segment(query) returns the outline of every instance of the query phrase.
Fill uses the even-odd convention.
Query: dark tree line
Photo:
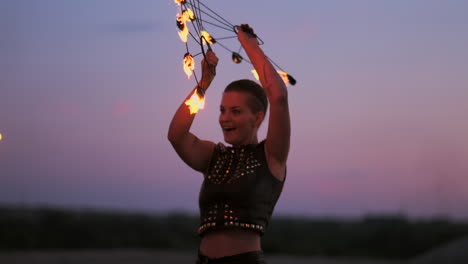
[[[160,215],[90,210],[72,210],[52,208],[24,208],[2,206],[0,210],[0,250],[6,251],[15,250],[39,250],[137,248],[162,249],[196,250],[200,239],[196,233],[198,225],[198,217],[181,213]],[[263,249],[271,254],[275,253],[299,255],[344,256],[386,258],[406,258],[413,257],[444,243],[468,235],[468,223],[457,223],[442,219],[411,221],[403,216],[374,216],[356,220],[322,219],[275,217],[262,241]]]

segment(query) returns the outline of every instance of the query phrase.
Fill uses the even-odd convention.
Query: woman
[[[239,80],[228,85],[224,91],[220,107],[219,121],[225,140],[230,146],[200,139],[189,131],[195,115],[191,115],[187,107],[183,102],[176,112],[169,127],[168,138],[181,159],[192,168],[203,173],[204,179],[200,192],[199,202],[201,223],[198,231],[202,238],[199,249],[198,263],[265,263],[261,247],[261,238],[267,226],[277,200],[280,195],[286,175],[286,164],[290,143],[290,120],[286,86],[259,46],[256,36],[248,24],[237,27],[239,40],[259,75],[261,86],[250,80]],[[213,51],[209,51],[202,63],[202,78],[198,86],[206,92],[215,75],[218,59]],[[270,103],[270,112],[266,139],[260,142],[256,136],[267,110],[268,102]]]

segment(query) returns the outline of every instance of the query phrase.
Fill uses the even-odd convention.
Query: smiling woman
[[[176,112],[169,127],[168,138],[175,150],[186,164],[203,175],[199,198],[200,222],[198,233],[201,238],[197,263],[226,263],[261,264],[265,263],[260,240],[267,228],[275,206],[282,191],[286,174],[286,164],[289,150],[290,134],[290,120],[286,86],[260,47],[252,28],[247,25],[237,27],[238,39],[260,76],[261,86],[253,81],[244,79],[232,82],[225,88],[220,106],[219,122],[225,141],[228,145],[200,139],[189,130],[197,112],[187,107],[187,103],[182,103]],[[202,63],[202,78],[193,91],[194,94],[199,90],[206,92],[215,76],[218,59],[215,53],[210,49]],[[265,117],[269,103],[270,107],[267,136],[265,140],[259,141],[257,135],[258,130]]]

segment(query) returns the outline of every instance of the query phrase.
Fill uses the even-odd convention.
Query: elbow
[[[271,104],[276,104],[280,105],[287,104],[288,102],[288,97],[287,90],[284,90],[284,91],[277,93],[274,94],[269,96],[270,105]]]
[[[177,148],[180,142],[182,142],[178,138],[173,136],[173,135],[168,134],[168,138],[167,136],[169,142],[173,148],[177,150]]]
[[[168,141],[170,142],[172,146],[176,147],[177,146],[183,142],[184,142],[185,138],[186,138],[187,134],[183,133],[179,133],[176,131],[169,130],[167,136]]]
[[[168,141],[173,145],[178,141],[178,139],[177,134],[173,131],[169,130],[167,136]]]
[[[177,129],[177,125],[173,120],[169,126],[167,134],[167,138],[173,145],[180,137],[180,133],[178,133],[179,129]]]
[[[272,84],[265,86],[264,87],[268,98],[271,104],[277,102],[279,103],[288,101],[288,91],[285,85],[281,79],[281,83],[277,84],[276,85]]]
[[[172,146],[177,146],[180,141],[178,138],[174,137],[168,136],[168,139]]]

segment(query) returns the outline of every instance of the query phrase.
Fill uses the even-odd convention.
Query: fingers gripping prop
[[[186,101],[192,115],[204,107],[204,96],[206,87],[199,87],[199,79],[195,71],[196,57],[202,55],[206,61],[207,53],[204,46],[208,46],[208,51],[212,49],[211,45],[216,45],[226,50],[230,53],[232,61],[237,64],[241,64],[243,62],[252,63],[242,56],[243,50],[237,40],[238,29],[250,34],[258,40],[259,45],[264,45],[263,40],[258,37],[248,25],[235,26],[217,13],[204,4],[201,0],[174,0],[178,8],[178,12],[176,16],[176,23],[178,30],[178,34],[181,40],[185,44],[186,50],[183,62],[183,69],[189,79],[193,76],[197,84],[197,88],[190,99]],[[277,69],[280,75],[286,84],[295,85],[296,81],[292,76],[287,73],[272,60],[268,58]],[[215,67],[209,67],[210,71],[213,76],[216,74]],[[199,53],[193,53],[189,50],[199,50]],[[240,46],[237,50],[232,49],[233,46]],[[203,83],[203,75],[201,80]]]

